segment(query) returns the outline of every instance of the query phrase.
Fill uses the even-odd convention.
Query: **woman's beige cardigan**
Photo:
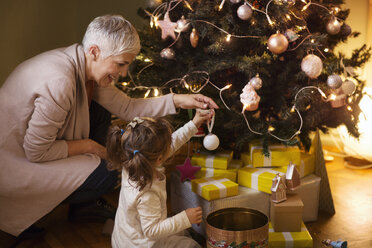
[[[83,48],[76,44],[69,47],[49,51],[34,57],[20,64],[7,79],[0,89],[0,229],[14,235],[18,235],[29,226],[52,210],[84,182],[100,162],[100,157],[90,154],[67,157],[68,151],[66,140],[77,140],[89,138],[89,109],[85,86],[85,58]],[[130,120],[136,116],[160,116],[176,113],[172,94],[157,98],[149,99],[131,99],[115,87],[111,86],[106,88],[95,87],[93,99],[112,113],[124,120]]]

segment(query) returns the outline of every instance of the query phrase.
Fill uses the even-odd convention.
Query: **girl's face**
[[[135,58],[136,54],[124,53],[119,55],[111,56],[101,59],[99,55],[92,64],[92,69],[91,74],[92,78],[99,86],[103,87],[107,87],[113,82],[117,82],[119,76],[126,77],[129,66]]]

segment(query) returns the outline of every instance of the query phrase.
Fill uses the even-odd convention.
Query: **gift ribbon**
[[[272,153],[270,149],[282,149],[285,147],[281,145],[271,145],[273,146],[269,146],[269,157],[268,157],[264,155],[264,162],[263,166],[265,167],[269,167],[272,166],[272,157],[271,155]],[[263,149],[262,146],[252,146],[251,149],[250,153],[252,162],[253,164],[253,151],[256,149]]]
[[[285,242],[285,247],[287,248],[291,248],[295,247],[294,244],[295,246],[294,242],[297,240],[294,240],[294,239],[291,232],[279,232],[283,235]],[[299,232],[303,232],[307,231],[306,227],[301,226],[301,231]],[[269,232],[275,232],[273,228],[269,228]]]
[[[230,181],[229,179],[223,178],[221,179],[205,178],[206,182],[200,183],[198,183],[198,188],[197,190],[199,195],[202,196],[202,188],[207,185],[211,185],[211,184],[219,188],[220,196],[222,198],[227,196],[227,188],[222,182]]]
[[[213,168],[213,164],[215,156],[211,155],[207,155],[209,156],[206,156],[205,163],[205,167],[209,168]]]
[[[261,168],[257,170],[259,171],[253,172],[251,174],[251,188],[259,190],[258,189],[259,176],[264,173],[267,172],[274,174],[274,177],[278,172],[281,176],[285,174],[284,173],[270,169],[266,168]]]

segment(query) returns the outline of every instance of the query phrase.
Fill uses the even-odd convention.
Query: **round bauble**
[[[278,33],[270,36],[270,37],[268,40],[268,46],[270,51],[275,54],[280,54],[286,51],[288,46],[288,41],[284,34]]]
[[[322,60],[317,56],[312,54],[310,54],[306,56],[302,59],[301,66],[302,71],[304,71],[309,78],[314,79],[318,77],[321,73],[323,68]]]
[[[341,86],[342,90],[345,94],[350,96],[351,95],[355,92],[356,88],[356,86],[354,82],[348,79],[344,81]]]
[[[193,48],[194,46],[194,48],[198,45],[199,35],[199,34],[195,28],[194,28],[190,34],[190,42]]]
[[[336,74],[331,74],[333,75],[328,76],[327,80],[327,84],[329,88],[333,89],[337,89],[341,87],[342,83],[342,80],[340,76]]]
[[[349,36],[352,32],[352,31],[351,27],[347,24],[343,24],[341,27],[341,29],[340,34],[344,36]]]
[[[232,4],[236,4],[240,2],[242,0],[230,0],[230,1]]]
[[[326,29],[329,34],[334,35],[340,32],[341,28],[341,24],[336,18],[332,18],[334,19],[329,20],[326,26]]]
[[[165,59],[174,59],[175,55],[175,53],[173,49],[171,48],[165,48],[160,52],[160,56]]]
[[[238,17],[242,20],[246,20],[250,19],[252,15],[252,11],[251,7],[245,4],[242,5],[237,9],[237,13]]]
[[[249,82],[253,87],[255,90],[259,90],[262,86],[262,80],[259,76],[259,75],[254,76],[256,77],[251,78]]]
[[[292,42],[296,41],[299,37],[299,36],[296,32],[291,29],[287,29],[284,34],[285,34],[285,35],[289,42]]]
[[[217,149],[219,145],[220,142],[218,137],[214,134],[210,133],[204,137],[203,141],[203,145],[206,149],[211,151]]]
[[[296,0],[282,0],[284,4],[286,4],[290,6],[294,6],[296,2]]]
[[[189,26],[189,25],[188,21],[183,17],[185,16],[182,16],[181,19],[178,20],[177,23],[176,31],[180,32],[184,32],[188,30]]]

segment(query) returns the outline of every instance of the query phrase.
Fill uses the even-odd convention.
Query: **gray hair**
[[[92,45],[98,46],[101,52],[101,54],[104,58],[121,54],[123,53],[138,54],[141,48],[140,44],[140,40],[137,32],[130,22],[125,19],[119,15],[103,15],[95,18],[88,26],[82,42],[84,50],[87,53]]]

